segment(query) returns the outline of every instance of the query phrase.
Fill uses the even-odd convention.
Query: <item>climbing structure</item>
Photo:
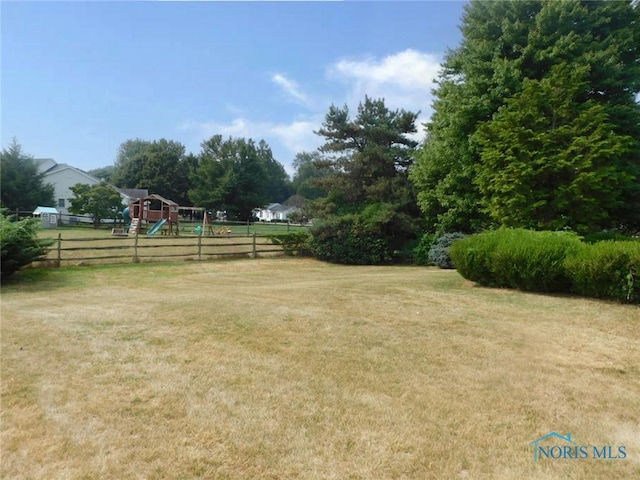
[[[129,215],[131,219],[131,223],[129,229],[129,235],[138,235],[144,227],[150,233],[155,233],[162,226],[166,223],[168,226],[167,234],[172,235],[179,235],[179,218],[178,213],[180,208],[178,204],[159,195],[153,194],[138,200],[129,205]]]

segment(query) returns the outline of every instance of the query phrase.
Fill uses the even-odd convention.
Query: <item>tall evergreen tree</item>
[[[0,179],[1,201],[2,207],[12,210],[32,211],[38,206],[54,206],[54,186],[44,182],[44,175],[39,173],[33,157],[23,152],[21,145],[14,138],[8,148],[3,148],[0,154]]]
[[[586,1],[546,1],[539,2],[512,1],[498,2],[473,1],[466,7],[462,26],[463,40],[461,46],[447,54],[435,94],[434,113],[428,127],[428,138],[418,154],[412,177],[419,191],[419,202],[429,222],[435,229],[472,231],[491,224],[516,224],[546,228],[567,226],[578,230],[608,228],[620,225],[630,228],[640,227],[640,107],[634,98],[640,90],[640,9],[628,2]],[[532,169],[551,171],[576,149],[591,159],[573,172],[548,176],[549,182],[529,183]],[[514,211],[519,201],[508,197],[517,184],[519,198],[535,203],[543,202],[548,208],[532,208]],[[526,109],[538,116],[526,119],[519,109]],[[522,120],[528,120],[529,131],[522,130]],[[600,130],[588,118],[601,120]],[[609,200],[603,204],[599,200],[605,191]],[[550,98],[556,98],[556,107],[549,108]],[[572,138],[568,147],[566,135],[569,131]],[[589,182],[583,181],[588,170]]]

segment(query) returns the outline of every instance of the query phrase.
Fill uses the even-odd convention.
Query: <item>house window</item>
[[[65,206],[65,200],[64,198],[60,198],[59,200],[58,198],[58,207],[64,208]]]

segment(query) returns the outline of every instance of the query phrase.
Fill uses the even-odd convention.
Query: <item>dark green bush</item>
[[[299,231],[283,234],[279,234],[269,235],[268,238],[273,244],[282,246],[284,251],[285,255],[296,256],[311,255],[311,250],[310,246],[311,236],[307,231]]]
[[[640,243],[609,241],[585,245],[575,234],[564,232],[536,232],[519,229],[501,229],[461,239],[452,246],[450,253],[458,272],[465,278],[486,286],[516,288],[527,291],[574,293],[590,297],[618,299],[627,302],[640,303]]]
[[[18,271],[23,267],[46,256],[47,248],[54,241],[48,240],[39,240],[36,235],[40,225],[40,220],[32,218],[28,218],[14,222],[11,218],[3,213],[0,216],[1,276],[3,279]]]
[[[497,231],[490,231],[481,234],[470,236],[460,240],[453,245],[450,250],[450,256],[457,270],[464,278],[478,283],[481,285],[498,287],[505,286],[503,282],[496,278],[491,269],[492,257],[499,241],[499,236]]]
[[[454,264],[450,256],[450,248],[455,242],[468,236],[466,234],[458,232],[454,232],[452,233],[447,233],[442,235],[435,240],[429,249],[427,259],[429,264],[438,266],[443,269],[454,269]]]
[[[564,262],[564,267],[571,280],[571,291],[576,294],[599,298],[613,298],[632,303],[640,303],[640,243],[634,242],[603,241],[590,245],[585,244],[572,255],[566,258]]]
[[[580,239],[575,234],[566,232],[537,232],[521,229],[501,229],[471,237],[456,244],[451,253],[454,262],[462,276],[486,285],[513,288],[529,291],[556,292],[569,291],[570,281],[564,270],[563,262],[566,256],[580,247]]]
[[[361,265],[370,264],[383,264],[391,262],[393,251],[385,240],[382,234],[370,225],[365,224],[362,218],[355,215],[347,215],[339,217],[335,217],[317,223],[311,229],[312,239],[310,243],[313,254],[319,259],[336,263]]]
[[[590,244],[610,240],[621,241],[640,242],[640,239],[625,235],[617,231],[606,231],[593,234],[585,235],[583,241]]]
[[[573,233],[545,231],[539,232],[517,229],[503,231],[492,257],[491,269],[496,278],[501,279],[507,287],[529,291],[546,292],[567,292],[570,286],[570,281],[564,270],[563,262],[567,256],[578,249],[581,245],[579,237]]]

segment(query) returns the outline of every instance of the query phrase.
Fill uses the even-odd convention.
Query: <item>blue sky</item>
[[[46,157],[87,170],[113,164],[119,145],[129,138],[152,140],[163,138],[182,142],[190,152],[199,153],[201,142],[214,134],[267,140],[276,158],[291,172],[290,164],[297,152],[314,150],[322,140],[312,132],[320,126],[330,105],[348,105],[353,113],[365,95],[385,98],[389,107],[421,112],[420,120],[428,120],[431,110],[433,82],[446,49],[456,47],[462,38],[458,28],[465,2],[124,2],[1,2],[1,142],[5,148],[14,136],[26,152],[39,158]]]

